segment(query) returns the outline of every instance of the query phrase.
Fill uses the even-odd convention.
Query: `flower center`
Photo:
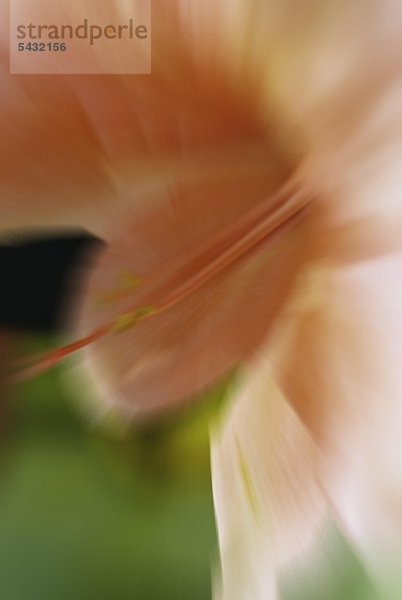
[[[311,202],[291,179],[275,194],[260,203],[231,227],[201,247],[181,264],[172,265],[164,282],[158,283],[158,275],[153,275],[145,284],[155,283],[140,305],[133,303],[132,308],[114,317],[83,338],[39,357],[29,357],[23,361],[24,368],[19,371],[15,379],[20,380],[34,377],[54,367],[67,357],[108,336],[119,334],[141,322],[165,311],[173,307],[196,292],[206,284],[240,262],[246,260],[262,247],[273,242],[303,217]],[[128,286],[126,292],[131,293],[145,283],[136,280],[136,285]]]

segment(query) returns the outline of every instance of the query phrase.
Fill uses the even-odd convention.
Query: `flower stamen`
[[[82,339],[45,355],[41,359],[18,375],[18,380],[34,377],[54,367],[67,357],[108,336],[125,332],[144,320],[169,309],[193,294],[217,276],[254,253],[262,246],[276,241],[277,237],[293,226],[302,218],[311,200],[296,190],[294,183],[288,182],[279,192],[259,205],[231,228],[213,240],[184,263],[172,265],[165,282],[151,290],[145,300],[145,305],[133,305],[132,309],[118,315]],[[119,300],[128,294],[135,293],[140,282],[138,278],[131,275],[122,282],[118,290],[113,291],[109,299]],[[155,278],[151,277],[145,282],[148,288]]]

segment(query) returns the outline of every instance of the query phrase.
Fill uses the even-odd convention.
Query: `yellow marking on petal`
[[[128,293],[133,291],[138,288],[142,281],[135,275],[128,271],[121,273],[119,282],[118,289],[121,293]]]
[[[157,311],[154,307],[148,306],[150,307],[142,307],[134,311],[120,315],[116,317],[113,323],[112,330],[114,333],[118,333],[123,332],[129,329],[138,323],[139,321],[155,314]]]
[[[135,325],[137,321],[136,312],[131,312],[124,314],[120,315],[114,320],[113,327],[113,332],[118,333],[125,331],[129,329]]]
[[[157,313],[158,312],[156,308],[152,306],[144,306],[146,307],[142,307],[135,312],[137,319],[138,320],[151,316]]]
[[[238,457],[240,472],[247,501],[254,516],[257,519],[259,515],[259,510],[257,496],[255,488],[253,483],[251,474],[246,462],[243,452],[240,445],[239,439],[236,436],[236,445]]]

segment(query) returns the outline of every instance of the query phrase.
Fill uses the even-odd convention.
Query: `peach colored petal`
[[[148,76],[17,76],[8,74],[8,53],[5,34],[1,46],[1,65],[0,122],[2,133],[0,152],[2,166],[0,172],[1,231],[21,226],[82,226],[106,236],[109,222],[144,200],[144,193],[163,188],[173,180],[198,177],[208,157],[245,147],[263,145],[268,137],[273,137],[261,118],[261,111],[251,90],[234,82],[216,54],[191,53],[192,40],[196,35],[182,13],[181,3],[160,1],[153,9],[153,73]],[[7,24],[8,3],[2,0],[1,11]],[[115,7],[119,15],[130,8],[119,2]],[[107,4],[99,3],[100,13]]]
[[[7,75],[5,66],[1,64],[0,125],[2,133],[0,145],[0,184],[1,230],[32,226],[61,226],[87,224],[105,204],[113,202],[114,194],[113,187],[107,172],[102,151],[85,113],[68,85],[62,80],[50,76],[38,78]]]
[[[0,178],[2,229],[28,225],[84,226],[102,235],[108,235],[108,223],[139,202],[145,202],[144,193],[162,189],[171,181],[198,177],[208,156],[245,146],[257,146],[268,141],[278,156],[304,156],[309,177],[329,179],[329,163],[339,159],[346,138],[354,140],[364,113],[364,120],[394,80],[399,66],[392,41],[399,33],[390,0],[386,4],[372,0],[364,7],[357,2],[336,6],[311,0],[304,0],[296,10],[289,3],[226,1],[217,6],[207,2],[159,1],[153,9],[153,73],[149,76],[32,77],[8,75],[7,36],[3,30],[0,107],[2,116],[2,139],[0,153],[3,157]],[[123,15],[129,10],[129,3],[115,3],[116,14]],[[360,145],[377,134],[375,126],[362,137]],[[1,5],[3,23],[7,23],[8,3],[4,0]],[[371,58],[370,72],[358,66]],[[359,20],[367,25],[363,28],[355,28]],[[99,3],[100,12],[111,4]],[[362,100],[368,103],[367,111],[362,110]],[[389,111],[385,111],[380,120],[388,119]],[[350,160],[350,151],[342,160]]]
[[[235,175],[213,184],[178,186],[160,200],[158,209],[138,214],[132,225],[126,228],[101,258],[90,280],[81,318],[81,330],[84,335],[109,322],[131,314],[142,307],[154,307],[157,311],[144,321],[94,344],[88,351],[95,378],[104,388],[104,394],[130,410],[147,412],[172,405],[194,394],[250,356],[266,336],[270,326],[290,291],[304,255],[302,247],[307,225],[300,225],[301,211],[306,210],[306,200],[291,188],[285,193],[266,198],[266,192],[274,187],[275,181],[264,169],[259,173]],[[124,280],[139,284],[124,291]]]

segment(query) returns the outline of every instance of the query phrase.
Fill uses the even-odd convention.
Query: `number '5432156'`
[[[18,51],[23,52],[21,51],[36,52],[63,52],[67,50],[67,44],[65,43],[52,42],[44,43],[45,42],[37,43],[26,43],[20,42],[22,43],[18,43]]]

